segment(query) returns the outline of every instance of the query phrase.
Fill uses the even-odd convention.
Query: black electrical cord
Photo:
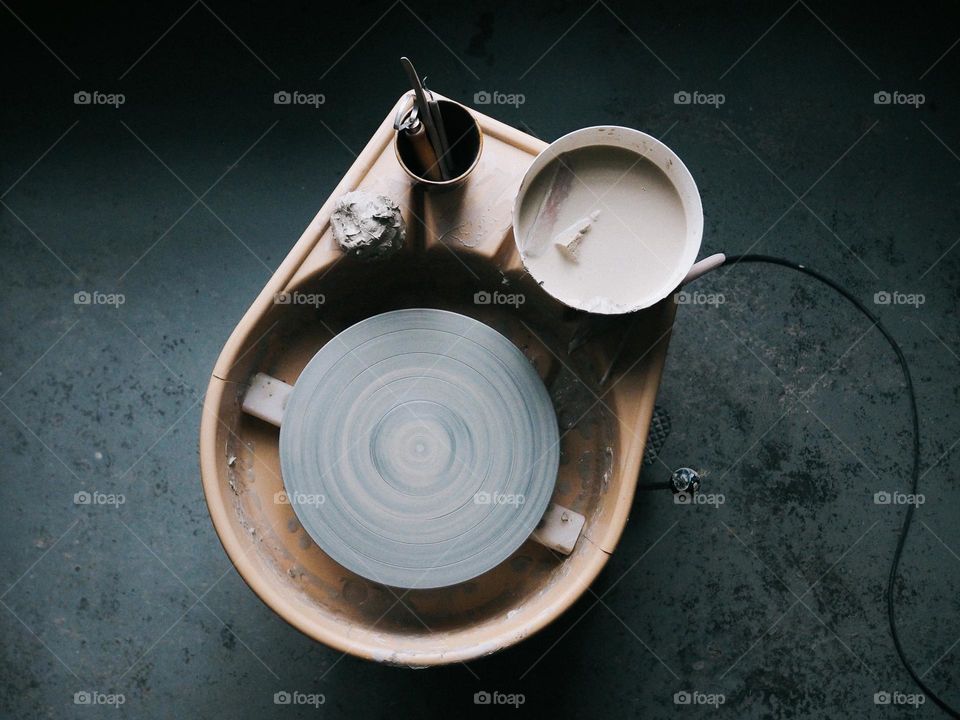
[[[913,443],[912,494],[917,495],[919,479],[920,449],[918,411],[913,383],[906,358],[899,345],[879,319],[857,298],[835,281],[808,267],[786,259],[759,254],[729,255],[723,265],[732,266],[742,262],[760,262],[773,264],[792,269],[817,279],[837,292],[852,304],[878,328],[896,355],[902,371],[909,399],[912,419]],[[886,596],[889,627],[896,651],[903,665],[918,687],[943,710],[955,718],[960,718],[960,713],[932,691],[917,673],[906,656],[899,637],[896,621],[894,599],[894,588],[905,543],[910,530],[916,505],[911,503],[907,507],[889,573]]]

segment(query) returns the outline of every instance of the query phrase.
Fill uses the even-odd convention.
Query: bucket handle
[[[726,257],[722,252],[709,256],[695,263],[681,282],[679,287],[682,287],[724,264]]]

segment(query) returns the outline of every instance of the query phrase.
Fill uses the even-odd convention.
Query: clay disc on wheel
[[[410,309],[384,313],[355,324],[329,341],[304,368],[289,398],[280,432],[281,467],[287,496],[303,526],[322,550],[344,567],[375,582],[402,588],[440,588],[474,578],[504,561],[528,538],[544,513],[554,488],[559,462],[559,438],[555,411],[542,381],[526,357],[504,336],[473,318],[435,309]]]

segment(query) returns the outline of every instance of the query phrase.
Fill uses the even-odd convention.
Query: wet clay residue
[[[369,588],[368,583],[362,580],[350,578],[344,581],[342,593],[345,600],[354,605],[360,605],[367,599]]]

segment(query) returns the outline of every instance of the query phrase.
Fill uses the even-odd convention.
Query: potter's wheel
[[[303,370],[288,400],[280,433],[281,466],[286,493],[301,523],[321,549],[346,568],[373,581],[405,589],[449,586],[477,576],[504,561],[527,539],[543,515],[554,489],[559,460],[559,439],[555,412],[544,385],[526,357],[507,339],[493,329],[469,317],[434,309],[409,309],[374,316],[348,328],[325,345]]]

